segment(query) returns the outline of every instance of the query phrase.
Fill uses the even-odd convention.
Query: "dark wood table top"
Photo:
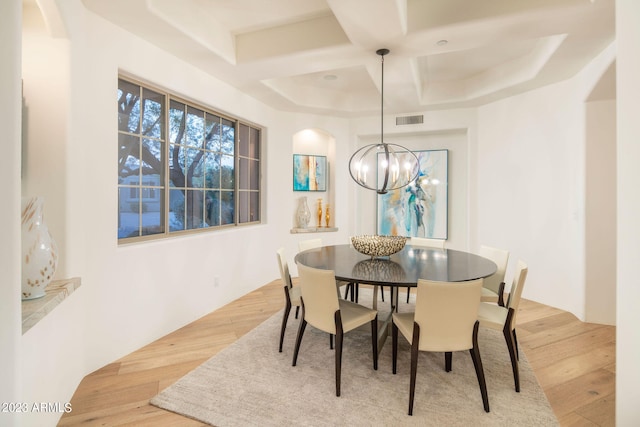
[[[357,252],[351,245],[344,245],[326,246],[301,252],[295,256],[295,262],[311,267],[322,269],[333,270],[338,280],[368,284],[399,286],[416,286],[418,279],[424,279],[440,281],[467,281],[490,276],[496,272],[497,266],[493,261],[475,254],[449,249],[405,246],[401,251],[389,257],[372,259],[368,256]]]

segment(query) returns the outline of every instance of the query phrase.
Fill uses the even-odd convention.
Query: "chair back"
[[[290,274],[286,257],[284,252],[284,248],[279,248],[277,251],[277,257],[279,268],[280,275],[284,285],[286,285],[288,289],[292,289],[292,282]]]
[[[311,249],[322,247],[322,239],[320,238],[316,238],[314,239],[304,240],[299,242],[298,245],[300,253],[301,252],[306,250]]]
[[[516,318],[521,297],[528,271],[528,265],[519,259],[516,270],[506,304],[506,309],[513,309],[514,313],[511,319],[511,324],[508,326],[513,330],[516,324]]]
[[[485,258],[492,260],[497,266],[496,273],[491,276],[484,278],[483,285],[486,288],[498,294],[500,287],[500,285],[504,280],[508,263],[509,255],[509,251],[508,251],[487,246],[481,246],[480,248],[479,255]]]
[[[335,313],[340,307],[336,290],[335,271],[312,268],[301,264],[297,264],[298,268],[304,312],[304,319],[310,324],[316,328],[332,334],[336,334],[335,321]]]
[[[444,249],[445,243],[445,239],[435,239],[415,237],[411,237],[409,243],[411,246],[422,247],[429,247],[433,248]]]
[[[463,282],[442,282],[419,279],[417,286],[416,309],[414,319],[420,328],[419,351],[441,351],[445,352],[473,349],[473,329],[478,317],[478,310],[481,297],[482,279]]]

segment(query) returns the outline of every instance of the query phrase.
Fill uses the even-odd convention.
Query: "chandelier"
[[[364,146],[355,152],[351,157],[349,163],[349,171],[352,178],[357,184],[367,189],[375,191],[379,194],[385,194],[389,191],[404,187],[416,180],[419,172],[419,164],[417,156],[408,149],[396,144],[386,143],[384,139],[384,118],[383,114],[384,104],[384,56],[391,52],[387,49],[380,49],[375,52],[381,57],[381,123],[380,142]]]

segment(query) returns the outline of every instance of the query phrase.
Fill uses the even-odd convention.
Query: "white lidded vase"
[[[21,229],[22,247],[22,280],[21,287],[23,300],[39,298],[45,295],[45,288],[52,280],[57,267],[58,257],[57,246],[49,231],[48,227],[43,221],[43,213],[44,197],[23,197],[22,202],[22,225]]]
[[[296,214],[297,226],[302,229],[307,228],[311,217],[311,213],[307,203],[307,197],[300,197],[298,208]]]

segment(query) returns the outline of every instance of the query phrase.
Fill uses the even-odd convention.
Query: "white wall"
[[[616,324],[616,261],[617,257],[616,246],[616,137],[615,129],[616,123],[616,110],[615,99],[589,102],[586,105],[586,144],[585,233],[585,321],[612,325]]]
[[[640,192],[637,187],[640,180],[640,169],[637,162],[640,157],[640,120],[638,120],[638,101],[640,97],[640,59],[637,53],[640,39],[640,4],[635,0],[616,0],[617,60],[617,181],[618,199],[617,220],[618,229],[617,250],[618,255],[617,274],[618,284],[617,288],[616,393],[616,425],[623,426],[640,425],[640,363],[640,335],[637,328],[640,323],[640,311],[637,306],[640,299],[640,288],[638,284],[638,261],[640,257],[640,224],[637,213],[640,209]]]
[[[584,70],[572,79],[486,105],[478,108],[478,223],[475,229],[479,240],[494,246],[508,248],[511,252],[509,264],[512,272],[518,259],[524,260],[530,268],[523,296],[570,312],[585,320],[585,188],[586,184],[585,135],[586,130],[585,100],[593,87],[614,59],[614,47],[610,46]],[[607,291],[615,293],[615,282],[602,285]],[[616,307],[604,307],[611,312]]]
[[[582,272],[584,263],[582,251],[583,209],[584,192],[582,183],[584,150],[583,145],[583,121],[581,117],[581,104],[577,99],[576,90],[570,82],[563,82],[487,105],[479,108],[478,161],[478,239],[492,246],[510,249],[510,268],[521,258],[530,266],[524,297],[565,309],[583,316],[584,297]]]
[[[0,210],[0,269],[1,275],[0,289],[0,402],[21,402],[22,377],[20,351],[21,312],[20,299],[20,244],[20,158],[21,136],[21,4],[21,0],[6,0],[0,3],[0,50],[2,57],[0,64],[0,121],[3,137],[0,141],[3,163],[0,169],[0,199],[2,203]],[[19,413],[0,413],[0,425],[17,425],[21,417]]]

